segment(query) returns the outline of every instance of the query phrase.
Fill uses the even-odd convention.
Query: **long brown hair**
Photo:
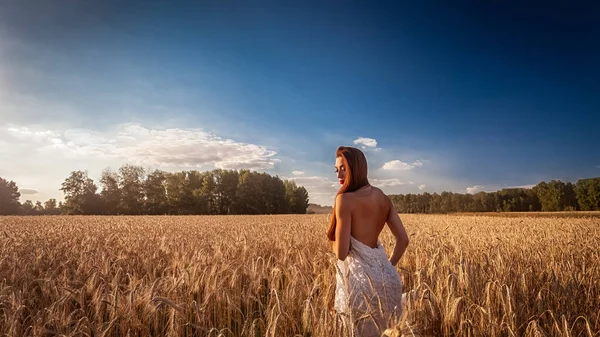
[[[336,149],[336,158],[340,157],[342,158],[342,162],[346,170],[346,176],[343,184],[337,193],[336,196],[343,193],[352,192],[370,184],[367,177],[368,173],[368,167],[366,158],[363,152],[357,148],[351,147],[341,146]],[[336,221],[336,206],[334,201],[334,206],[332,211],[330,225],[326,235],[330,241],[335,241]]]

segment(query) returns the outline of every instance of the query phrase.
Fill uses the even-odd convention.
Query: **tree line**
[[[558,180],[547,182],[543,181],[531,188],[514,188],[504,189],[494,192],[481,192],[474,194],[466,194],[447,192],[437,193],[407,194],[389,195],[398,213],[441,213],[464,212],[508,212],[547,211],[600,211],[600,178],[579,179],[575,184]]]
[[[65,214],[148,214],[152,215],[165,214],[179,215],[188,214],[277,214],[291,213],[302,214],[307,211],[309,197],[305,188],[287,180],[283,181],[279,177],[248,170],[228,170],[165,172],[158,169],[147,173],[142,167],[128,164],[114,171],[108,168],[103,171],[100,179],[101,191],[85,171],[73,171],[60,187],[65,196],[65,202],[59,202],[55,199],[34,203],[30,200],[19,203],[20,194],[16,183],[0,178],[0,215],[19,214],[25,215],[48,214],[52,215]],[[474,194],[464,194],[451,192],[389,195],[398,213],[504,212],[547,211],[600,211],[600,178],[579,179],[575,184],[554,179],[548,183],[543,181],[531,188],[512,188],[491,192],[481,192]]]
[[[309,199],[307,190],[293,181],[283,180],[276,176],[249,170],[224,170],[167,172],[160,170],[147,172],[143,167],[127,164],[114,171],[108,168],[103,171],[100,178],[101,190],[86,171],[73,171],[61,185],[60,189],[64,194],[64,202],[58,202],[54,199],[50,199],[43,204],[39,200],[35,204],[30,200],[19,203],[20,194],[17,184],[0,177],[0,215],[14,214],[31,215],[41,214],[124,215],[147,215],[238,214],[305,214]]]

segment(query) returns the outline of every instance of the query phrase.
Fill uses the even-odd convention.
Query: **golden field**
[[[43,217],[0,217],[0,336],[339,336],[344,333],[331,310],[335,287],[334,257],[325,238],[327,215],[286,215],[282,216],[237,216]],[[398,266],[406,291],[410,293],[408,316],[398,325],[403,335],[438,336],[600,336],[600,219],[591,217],[515,217],[424,215],[401,215],[412,241]],[[392,237],[386,228],[381,240],[389,254],[393,248]],[[388,331],[389,335],[399,336],[398,332]]]

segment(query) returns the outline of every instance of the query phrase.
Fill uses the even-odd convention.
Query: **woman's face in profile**
[[[338,157],[336,158],[335,171],[340,184],[343,184],[345,180],[346,176],[346,168],[343,163],[343,159],[342,157]]]

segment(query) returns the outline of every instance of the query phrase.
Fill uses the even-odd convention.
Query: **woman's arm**
[[[392,233],[396,237],[396,242],[393,253],[390,259],[391,264],[395,266],[403,255],[409,243],[409,239],[405,229],[401,220],[398,214],[395,210],[391,201],[388,196],[389,209],[387,221],[386,222]]]
[[[348,199],[348,195],[342,194],[337,195],[335,205],[336,223],[335,240],[333,243],[333,249],[338,259],[344,261],[349,253],[350,246],[351,224],[351,206]]]

